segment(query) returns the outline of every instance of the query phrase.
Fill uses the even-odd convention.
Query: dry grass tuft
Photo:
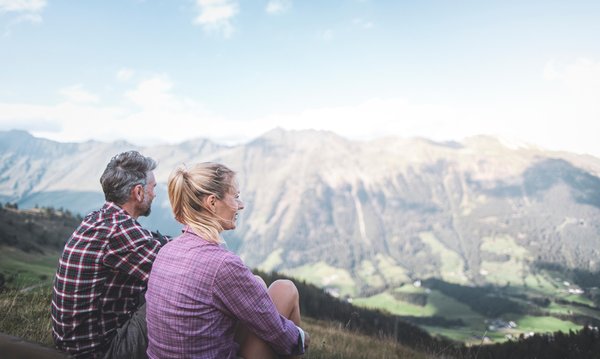
[[[35,342],[42,343],[46,345],[53,346],[51,331],[50,302],[51,302],[51,289],[45,286],[42,288],[34,289],[30,291],[21,291],[12,289],[3,291],[0,295],[0,332],[23,338]]]
[[[303,325],[311,336],[311,346],[304,358],[309,359],[327,358],[336,359],[365,359],[369,358],[386,359],[404,358],[409,359],[425,359],[429,356],[400,345],[390,338],[376,338],[360,334],[344,329],[342,325],[337,323],[320,321],[305,317]],[[28,291],[22,291],[11,289],[0,293],[0,332],[20,337],[26,340],[52,346],[50,310],[51,288],[44,287]]]
[[[416,351],[401,345],[390,338],[376,338],[345,330],[342,325],[336,323],[319,321],[309,318],[304,318],[303,325],[310,334],[311,338],[310,349],[305,356],[306,359],[328,358],[335,359],[366,359],[370,358],[385,359],[424,359],[429,357],[424,354]]]

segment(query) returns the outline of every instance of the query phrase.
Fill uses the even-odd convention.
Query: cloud
[[[97,97],[84,90],[82,85],[71,86],[59,91],[64,97],[64,101],[56,104],[44,105],[25,103],[0,103],[0,130],[19,129],[27,130],[38,136],[60,141],[83,141],[91,139],[103,141],[127,140],[137,144],[162,143],[176,143],[193,138],[204,137],[223,139],[230,137],[228,131],[230,127],[224,119],[211,113],[200,103],[184,96],[177,95],[174,91],[175,85],[167,75],[156,75],[140,81],[132,88],[122,94],[123,100],[118,107],[99,103]]]
[[[578,58],[575,62],[565,65],[557,65],[555,61],[549,61],[545,66],[543,72],[543,77],[545,80],[558,82],[566,86],[569,90],[582,95],[590,95],[596,99],[600,98],[600,63],[587,58]]]
[[[324,41],[329,41],[333,40],[334,36],[334,31],[331,29],[325,29],[318,34],[319,38],[323,40]]]
[[[46,5],[46,0],[0,0],[0,15],[5,14],[12,14],[17,17],[11,19],[6,25],[3,32],[3,37],[7,37],[10,36],[14,27],[22,23],[29,23],[38,24],[43,21],[41,14],[42,11]]]
[[[373,97],[339,106],[314,107],[295,112],[283,112],[244,118],[231,119],[214,112],[199,100],[178,93],[177,83],[164,73],[140,79],[129,77],[131,81],[123,84],[128,89],[111,95],[121,98],[117,106],[111,106],[99,101],[99,97],[86,91],[84,85],[74,85],[61,90],[65,100],[59,103],[50,105],[0,103],[0,129],[20,128],[33,131],[36,135],[62,141],[79,141],[91,139],[106,141],[125,139],[138,144],[163,142],[176,143],[198,137],[207,137],[219,142],[231,143],[248,141],[275,127],[290,129],[317,129],[333,131],[348,138],[367,140],[384,136],[423,137],[438,141],[457,140],[477,134],[488,134],[535,144],[550,149],[560,149],[600,156],[597,135],[600,131],[600,62],[588,59],[581,59],[562,65],[552,62],[540,67],[540,90],[531,92],[526,98],[515,99],[509,96],[494,96],[482,101],[468,99],[445,103],[402,97]]]
[[[597,107],[591,101],[576,107],[575,103],[565,102],[564,98],[553,98],[549,101],[532,95],[524,104],[494,100],[488,103],[479,104],[470,102],[440,103],[420,103],[403,97],[379,98],[371,98],[357,103],[344,106],[312,108],[295,113],[278,113],[267,116],[247,127],[247,135],[255,135],[277,126],[286,129],[298,130],[310,128],[322,130],[329,130],[351,139],[368,140],[386,136],[421,137],[439,141],[460,140],[470,136],[485,134],[525,143],[535,144],[544,148],[556,150],[566,150],[581,153],[590,153],[600,157],[600,149],[597,144],[597,134],[600,130]]]
[[[119,70],[116,75],[117,80],[121,81],[122,82],[126,82],[132,79],[133,76],[135,72],[134,71],[134,70],[126,68],[123,68]]]
[[[225,38],[229,38],[233,34],[234,30],[231,20],[238,12],[239,7],[238,3],[232,0],[196,0],[196,6],[200,14],[195,18],[194,23],[202,26],[205,31],[221,33]]]
[[[290,0],[270,0],[267,5],[265,9],[266,12],[272,15],[275,15],[287,12],[291,7],[292,5],[292,1]]]
[[[457,131],[453,121],[462,117],[455,109],[446,106],[438,105],[421,105],[413,103],[404,98],[372,98],[354,105],[309,109],[295,114],[274,114],[262,120],[262,127],[266,129],[278,126],[287,129],[300,129],[309,128],[332,131],[349,138],[360,139],[371,139],[392,134],[409,137],[420,136],[437,139],[444,139],[448,136],[461,135]]]
[[[0,0],[0,13],[15,12],[21,12],[36,13],[41,12],[46,5],[47,4],[46,0]]]
[[[373,28],[374,26],[375,25],[371,22],[360,18],[356,18],[353,20],[353,24],[367,30]]]
[[[83,89],[82,85],[78,84],[79,85],[75,85],[68,87],[64,88],[59,91],[61,95],[63,95],[68,101],[76,103],[97,103],[99,100],[98,96],[91,93],[84,89]]]
[[[38,136],[61,141],[81,141],[91,139],[107,140],[103,134],[113,131],[117,132],[118,127],[110,127],[115,125],[112,120],[124,115],[122,109],[111,107],[99,107],[83,103],[75,103],[67,101],[53,105],[40,105],[21,103],[14,104],[0,103],[0,129],[21,129],[29,131]]]
[[[42,22],[41,12],[46,5],[46,0],[0,0],[0,15],[4,13],[13,13],[17,16],[9,22],[5,31],[5,36],[9,34],[12,27],[21,23],[32,23],[37,24]]]
[[[174,92],[175,85],[168,75],[156,75],[139,82],[135,88],[125,93],[124,97],[134,105],[134,110],[122,118],[122,122],[129,124],[135,128],[134,136],[127,135],[140,143],[147,141],[160,142],[178,142],[192,138],[203,137],[223,137],[222,128],[227,128],[223,120],[206,109],[204,105],[193,99],[179,95]]]

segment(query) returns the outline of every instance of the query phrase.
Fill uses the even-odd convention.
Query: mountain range
[[[18,203],[19,207],[50,206],[84,214],[101,206],[103,202],[99,178],[110,158],[121,151],[135,149],[159,162],[155,174],[159,184],[152,215],[141,220],[147,227],[176,236],[181,226],[173,220],[166,192],[168,174],[178,165],[207,161],[222,162],[237,172],[245,208],[241,213],[236,230],[225,234],[228,246],[241,255],[249,266],[293,274],[348,296],[364,295],[428,277],[435,277],[457,284],[528,285],[541,279],[535,276],[535,262],[548,262],[589,271],[600,271],[600,159],[591,156],[547,151],[530,145],[510,143],[491,136],[470,137],[460,142],[441,143],[419,138],[406,139],[391,137],[368,141],[352,141],[329,132],[317,131],[289,131],[275,129],[245,144],[226,146],[203,138],[177,144],[140,147],[121,141],[112,142],[61,143],[35,137],[24,131],[0,131],[0,201]]]

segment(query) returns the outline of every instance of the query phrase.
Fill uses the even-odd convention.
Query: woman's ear
[[[204,205],[205,207],[213,212],[215,211],[216,197],[216,196],[211,194],[211,195],[206,196],[204,199]]]

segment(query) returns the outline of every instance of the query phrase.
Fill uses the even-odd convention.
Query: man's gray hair
[[[129,199],[132,188],[139,184],[145,186],[148,173],[156,168],[157,162],[151,158],[146,157],[135,151],[129,151],[115,155],[110,161],[100,179],[106,201],[109,201],[120,205],[126,203]]]

